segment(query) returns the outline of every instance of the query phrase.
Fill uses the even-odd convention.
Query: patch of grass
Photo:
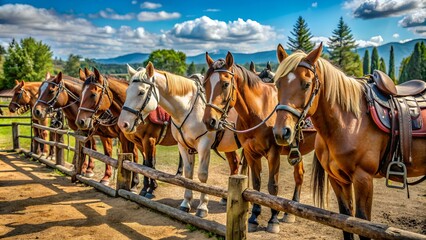
[[[66,176],[66,174],[57,169],[55,169],[54,168],[53,173],[58,175],[61,176]]]
[[[191,232],[193,232],[197,230],[199,230],[199,228],[197,228],[197,227],[190,224],[187,224],[186,226],[186,230],[187,229]]]

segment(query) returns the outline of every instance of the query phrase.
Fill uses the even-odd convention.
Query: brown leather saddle
[[[152,123],[162,125],[166,124],[167,126],[170,122],[171,116],[162,108],[159,105],[156,109],[156,110],[150,112],[148,116],[149,119]]]
[[[390,167],[391,162],[398,162],[397,169],[405,168],[401,164],[407,164],[411,163],[411,145],[412,137],[426,137],[426,82],[419,80],[410,80],[399,85],[395,85],[392,79],[384,73],[378,70],[375,70],[366,84],[366,97],[368,102],[370,115],[378,127],[383,131],[390,134],[391,138],[387,148],[387,152],[382,160],[378,171],[383,174],[389,175]],[[398,176],[403,174],[394,174]]]

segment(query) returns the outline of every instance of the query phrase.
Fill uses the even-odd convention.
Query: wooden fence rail
[[[83,146],[86,137],[75,135],[77,142],[75,148],[77,156],[76,161],[76,171],[70,171],[68,168],[68,174],[74,175],[74,180],[78,180],[91,185],[102,191],[106,192],[112,196],[120,196],[132,200],[178,219],[221,235],[226,235],[228,239],[247,239],[247,221],[248,203],[250,202],[259,204],[263,206],[290,213],[300,217],[314,221],[349,232],[376,239],[426,239],[426,235],[419,234],[360,219],[299,203],[283,198],[263,193],[250,189],[246,189],[246,176],[231,176],[229,182],[228,189],[229,190],[197,182],[178,176],[166,173],[135,163],[130,160],[122,159],[117,160],[106,156]],[[129,180],[130,176],[129,171],[172,184],[219,197],[228,198],[227,211],[227,222],[226,231],[224,226],[216,222],[201,219],[192,215],[139,196],[128,191],[128,184],[120,184]],[[118,169],[119,175],[118,179],[121,181],[116,190],[102,185],[84,177],[79,175],[83,159],[86,154]],[[53,164],[51,161],[49,166],[59,168],[65,168],[60,164]],[[54,143],[56,147],[63,146],[60,144]],[[47,131],[52,129],[43,126]],[[33,157],[37,157],[30,153],[26,153]],[[61,133],[56,128],[52,130]],[[69,133],[64,130],[63,134]]]

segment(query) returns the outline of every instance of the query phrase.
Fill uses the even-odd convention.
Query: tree
[[[381,57],[379,61],[379,70],[385,73],[386,73],[386,67],[384,59]]]
[[[404,71],[405,73],[405,69],[408,64],[408,63],[410,59],[411,55],[405,58],[403,58],[403,60],[401,62],[399,70],[399,78],[398,83],[401,83],[401,77],[403,73]]]
[[[367,75],[370,74],[370,61],[369,52],[367,48],[364,53],[363,62],[363,75]]]
[[[205,67],[203,67],[200,72],[200,74],[204,75],[206,72],[206,71]]]
[[[305,20],[300,16],[299,16],[296,23],[293,27],[293,29],[291,33],[294,37],[293,38],[289,36],[288,38],[289,42],[288,45],[291,51],[301,50],[305,52],[309,52],[313,49],[314,45],[310,40],[311,40],[312,36]]]
[[[394,54],[394,50],[393,46],[391,46],[390,51],[389,66],[389,70],[388,74],[391,79],[396,83],[395,70],[395,63]]]
[[[378,50],[375,46],[372,51],[371,66],[370,72],[373,73],[374,70],[379,69],[379,63],[380,65],[379,60]]]
[[[355,40],[348,25],[344,22],[342,17],[341,17],[338,24],[337,29],[334,30],[332,35],[329,39],[329,44],[330,60],[335,64],[339,66],[346,74],[351,75],[363,75],[359,73],[359,68],[358,64],[353,62],[357,59],[355,55],[359,55],[354,51],[356,48]]]
[[[424,71],[422,68],[422,53],[420,41],[415,45],[413,53],[411,54],[410,58],[401,75],[399,81],[401,83],[413,79],[422,79],[422,72]]]
[[[187,72],[187,76],[191,76],[191,75],[196,73],[196,67],[194,62],[192,61],[190,65],[188,67]]]
[[[172,50],[163,49],[159,50],[155,50],[150,54],[148,59],[144,62],[144,66],[146,66],[150,60],[153,63],[155,68],[158,69],[168,71],[176,74],[183,75],[185,74],[186,70],[186,56],[183,52]]]
[[[74,77],[78,78],[79,76],[79,68],[81,67],[81,63],[80,62],[81,56],[77,55],[70,54],[66,63],[65,64],[63,71],[64,74]]]
[[[4,64],[4,69],[5,87],[10,88],[14,86],[16,79],[21,79],[27,81],[39,81],[43,80],[46,73],[52,71],[53,67],[52,53],[49,46],[39,41],[37,41],[32,37],[22,39],[18,44],[14,39],[9,45]]]
[[[422,74],[421,72],[422,77],[421,79],[425,81],[426,81],[426,44],[422,41],[420,46],[421,50],[421,60],[422,66],[421,64]]]

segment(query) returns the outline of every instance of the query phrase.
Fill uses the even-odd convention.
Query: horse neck
[[[75,124],[76,116],[77,118],[78,109],[80,102],[78,101],[73,104],[70,104],[75,101],[77,101],[71,97],[66,90],[61,94],[67,94],[67,101],[65,105],[59,107],[66,107],[62,109],[66,118],[67,118],[69,127],[74,130],[77,130],[78,128]],[[76,82],[67,80],[68,79],[64,79],[64,85],[66,89],[72,93],[81,100],[82,84],[80,83],[81,84],[76,84]]]
[[[169,113],[175,123],[178,124],[182,123],[182,122],[189,112],[193,104],[195,99],[196,91],[192,91],[184,96],[170,95],[168,92],[168,88],[167,84],[165,75],[155,72],[155,84],[158,90],[159,90],[160,100],[158,104],[168,113]],[[193,107],[196,108],[196,106]]]
[[[239,121],[243,122],[248,127],[254,126],[267,117],[274,109],[277,104],[277,91],[272,85],[263,83],[260,79],[259,82],[256,86],[250,87],[246,80],[241,77],[236,77],[235,80],[236,85],[237,97],[236,102],[234,107],[238,113],[238,117]],[[273,118],[268,119],[267,123],[273,125],[275,120],[274,116]],[[242,76],[241,74],[238,76]]]
[[[112,100],[113,100],[109,109],[112,111],[113,115],[119,115],[124,104],[126,96],[126,90],[128,86],[126,83],[119,80],[113,79],[108,79],[108,87],[112,94]]]
[[[27,83],[27,84],[24,89],[25,89],[25,91],[29,93],[30,97],[29,104],[32,109],[38,98],[38,90],[41,85],[41,82],[34,82],[32,83]]]

